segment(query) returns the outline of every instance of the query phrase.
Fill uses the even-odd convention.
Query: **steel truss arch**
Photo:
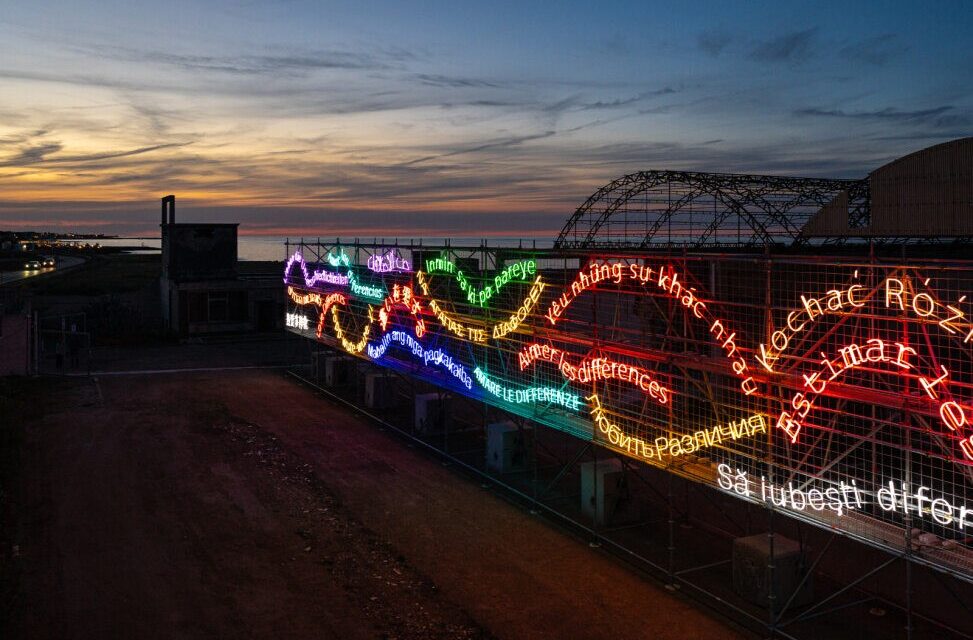
[[[799,245],[807,242],[801,231],[808,219],[842,192],[860,191],[861,181],[856,180],[652,170],[625,175],[600,188],[579,207],[564,225],[555,243],[556,249],[571,249],[606,247],[681,247],[691,249],[730,246],[759,247],[777,245]]]

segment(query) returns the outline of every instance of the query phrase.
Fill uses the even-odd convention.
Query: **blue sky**
[[[336,235],[550,235],[591,192],[615,177],[646,168],[844,177],[857,177],[904,153],[973,132],[973,5],[964,2],[910,3],[658,3],[274,2],[129,2],[37,2],[0,5],[0,228],[54,228],[120,233],[156,231],[158,196],[175,192],[181,220],[241,221],[243,232]]]

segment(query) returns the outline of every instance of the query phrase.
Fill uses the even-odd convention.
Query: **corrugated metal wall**
[[[871,235],[896,236],[940,236],[973,235],[973,138],[964,138],[928,148],[904,157],[878,169],[869,176],[871,192],[871,224],[868,230]]]

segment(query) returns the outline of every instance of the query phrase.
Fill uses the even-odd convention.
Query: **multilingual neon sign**
[[[708,322],[709,332],[714,340],[720,345],[735,375],[739,377],[742,391],[748,396],[756,392],[757,386],[746,358],[737,345],[736,333],[730,329],[725,321],[710,314],[706,304],[698,295],[696,289],[681,282],[679,273],[671,266],[652,267],[629,262],[599,262],[592,260],[585,268],[581,269],[572,283],[562,291],[561,295],[551,302],[545,315],[550,325],[556,325],[567,309],[578,296],[601,283],[611,283],[618,285],[628,281],[646,286],[650,283],[678,302],[695,318]]]
[[[310,321],[308,317],[302,314],[292,313],[287,313],[285,319],[285,323],[287,327],[303,330],[309,330],[309,323]]]
[[[763,416],[759,414],[698,430],[690,434],[657,437],[651,442],[627,433],[611,420],[609,413],[602,405],[598,394],[594,393],[586,398],[590,404],[592,418],[599,430],[611,444],[635,457],[661,461],[665,456],[674,457],[691,454],[703,449],[720,446],[724,443],[751,437],[757,434],[767,432],[767,426]]]
[[[790,482],[785,485],[777,485],[764,476],[754,477],[747,471],[733,468],[725,463],[717,466],[718,473],[717,484],[723,490],[740,496],[797,512],[814,511],[820,512],[831,511],[842,517],[852,512],[876,507],[882,511],[914,516],[922,520],[931,520],[942,526],[952,526],[961,531],[973,525],[973,510],[962,504],[956,505],[943,496],[933,497],[931,488],[923,484],[913,489],[906,482],[890,480],[878,483],[881,488],[873,492],[860,488],[855,480],[813,486],[809,488]]]
[[[492,273],[463,273],[462,259],[423,258],[421,271],[405,272],[398,255],[380,246],[366,268],[334,251],[325,266],[308,264],[301,281],[297,253],[287,264],[286,282],[319,285],[313,292],[288,287],[287,328],[309,336],[319,308],[318,333],[328,343],[510,411],[537,406],[532,418],[567,433],[590,438],[628,456],[714,483],[723,490],[840,528],[838,516],[900,521],[909,514],[913,526],[935,526],[934,533],[963,545],[973,517],[963,500],[973,465],[973,315],[961,293],[973,278],[973,268],[940,261],[934,264],[941,287],[932,287],[912,266],[889,267],[879,260],[850,276],[855,265],[843,260],[735,257],[590,256],[562,280],[561,268],[541,268],[578,258],[578,252],[542,253]],[[879,461],[877,470],[850,481],[867,447]],[[329,290],[339,286],[314,276],[329,269],[349,278],[343,297]],[[794,283],[826,282],[797,289],[775,281],[775,263],[782,274],[800,273]],[[891,466],[900,455],[924,456],[897,475]],[[517,282],[517,296],[504,289]],[[763,466],[773,455],[774,467]]]
[[[345,350],[353,354],[360,354],[365,349],[372,326],[372,308],[369,306],[369,321],[363,328],[361,337],[356,343],[347,338],[344,330],[341,324],[337,306],[331,306],[331,312],[335,334]]]
[[[429,299],[427,304],[441,325],[449,332],[462,339],[478,343],[485,343],[487,338],[487,331],[485,327],[462,323],[456,320],[434,299]],[[418,271],[415,275],[424,295],[428,297],[430,293],[430,288],[428,280],[422,271]]]
[[[941,328],[947,338],[960,339],[964,345],[973,339],[973,324],[967,321],[965,312],[957,306],[940,302],[927,291],[917,291],[912,279],[892,276],[882,279],[874,289],[867,293],[864,285],[856,283],[840,289],[835,288],[818,297],[801,295],[801,308],[789,311],[783,326],[771,333],[770,345],[760,344],[755,359],[771,373],[779,358],[788,351],[794,338],[825,315],[849,313],[862,308],[876,297],[883,302],[885,310]],[[843,345],[832,358],[821,352],[822,370],[809,374],[802,374],[805,390],[794,393],[790,401],[790,408],[782,411],[776,424],[793,442],[797,442],[803,423],[811,409],[815,398],[823,392],[828,383],[846,370],[866,363],[890,362],[903,374],[913,369],[910,358],[919,354],[916,349],[903,343],[875,337],[864,343]],[[948,388],[949,369],[940,363],[937,374],[927,377],[918,374],[918,384],[927,397],[936,403],[938,415],[950,433],[957,437],[960,451],[967,460],[973,461],[973,429],[968,416],[968,408],[947,396],[941,396]],[[921,284],[928,286],[931,279],[924,279]],[[957,303],[962,303],[967,296],[962,296]],[[853,279],[859,279],[857,270]]]
[[[420,338],[425,334],[425,322],[421,316],[422,306],[411,286],[401,286],[397,283],[393,285],[392,292],[384,301],[379,311],[378,320],[384,332],[387,328],[390,315],[397,306],[403,307],[413,316],[416,336]]]
[[[385,289],[381,286],[365,284],[359,281],[353,270],[349,270],[347,278],[352,292],[357,296],[366,300],[374,302],[381,302],[387,294]]]
[[[320,282],[327,284],[341,286],[347,286],[349,283],[349,277],[338,273],[322,269],[310,273],[302,255],[300,252],[295,252],[290,258],[285,266],[284,279],[286,284],[293,264],[298,263],[301,269],[303,278],[304,286],[311,288]]]
[[[741,418],[683,435],[655,438],[653,445],[657,457],[661,459],[663,454],[676,457],[686,454],[691,454],[706,448],[721,446],[726,443],[752,437],[758,434],[767,434],[767,424],[762,414],[755,414],[747,418]]]
[[[288,286],[287,291],[288,295],[292,301],[301,306],[311,304],[322,305],[322,298],[321,294],[312,292],[301,292],[292,287]]]
[[[484,286],[479,288],[474,286],[463,271],[457,269],[456,265],[445,257],[440,257],[426,260],[426,269],[428,273],[442,272],[454,275],[469,304],[485,307],[492,297],[510,282],[524,281],[536,274],[536,261],[532,259],[525,260],[514,263],[506,267]]]
[[[910,370],[914,368],[908,359],[916,354],[915,349],[898,342],[888,344],[883,340],[874,337],[863,344],[852,343],[838,349],[838,356],[829,358],[823,352],[821,362],[823,368],[810,375],[802,374],[805,391],[795,393],[790,401],[794,412],[782,411],[776,426],[786,432],[792,442],[796,442],[804,420],[810,411],[815,397],[823,393],[829,383],[848,371],[868,363],[890,363],[903,370]],[[931,388],[925,378],[919,378],[924,387]]]
[[[530,366],[537,360],[543,360],[556,364],[561,373],[570,381],[586,384],[612,379],[627,382],[639,388],[661,404],[666,404],[673,392],[652,378],[652,374],[637,365],[616,362],[607,358],[598,357],[584,360],[578,365],[572,364],[563,350],[544,344],[532,343],[524,346],[518,355],[521,371]]]
[[[540,276],[536,277],[526,298],[518,310],[509,317],[509,319],[494,326],[492,332],[492,337],[495,339],[503,338],[508,334],[517,330],[519,326],[523,323],[537,303],[545,285]]]
[[[490,378],[484,371],[478,367],[473,370],[478,383],[491,394],[504,401],[513,404],[524,404],[547,403],[555,404],[573,411],[578,411],[584,405],[580,396],[557,388],[541,386],[535,386],[520,388],[514,388],[506,386]]]
[[[593,394],[585,398],[591,405],[591,413],[592,419],[599,430],[611,444],[635,457],[648,458],[655,457],[652,446],[642,439],[626,433],[616,424],[611,421],[608,413],[602,406],[598,394]]]
[[[390,249],[384,253],[370,256],[367,261],[368,268],[374,272],[378,273],[407,272],[411,271],[411,265],[409,261],[399,256],[395,249]]]
[[[369,357],[376,360],[383,357],[391,344],[395,343],[404,347],[417,359],[423,362],[425,366],[435,365],[444,368],[469,390],[472,388],[472,379],[462,364],[442,349],[427,349],[416,339],[404,331],[395,330],[386,333],[377,344],[367,346],[367,353]]]
[[[330,251],[326,257],[327,262],[333,267],[342,267],[351,268],[351,262],[348,255],[342,251],[340,251],[336,254]]]
[[[300,292],[289,286],[287,290],[289,296],[292,301],[301,306],[314,304],[320,307],[318,325],[317,323],[316,334],[318,338],[322,337],[323,332],[328,310],[335,304],[347,305],[347,297],[342,293],[336,292],[323,296],[321,294],[312,292]]]

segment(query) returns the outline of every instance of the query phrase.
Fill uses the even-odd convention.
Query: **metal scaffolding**
[[[501,485],[533,511],[549,514],[598,544],[612,547],[664,579],[667,585],[701,594],[776,637],[815,637],[821,632],[809,623],[825,615],[899,607],[905,638],[948,632],[973,638],[973,500],[973,418],[973,260],[961,249],[971,237],[962,225],[914,224],[895,207],[899,166],[893,164],[875,221],[871,180],[840,180],[662,171],[631,173],[599,189],[569,218],[552,249],[372,242],[304,241],[286,245],[287,327],[324,353],[300,377],[487,481]],[[750,584],[738,585],[738,553],[767,553]],[[792,574],[777,555],[782,548],[802,559]],[[341,367],[351,367],[347,388],[333,384]],[[765,590],[754,600],[740,595],[756,585]],[[785,588],[775,586],[789,574],[794,581]],[[825,594],[810,597],[811,581]],[[862,542],[869,554],[847,547]]]

